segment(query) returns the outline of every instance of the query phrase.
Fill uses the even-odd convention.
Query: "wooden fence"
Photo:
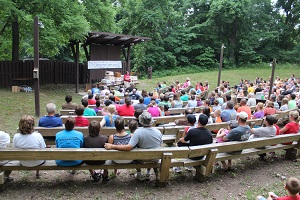
[[[55,61],[49,60],[40,60],[39,70],[40,80],[40,85],[51,84],[76,84],[76,66],[74,62]],[[9,87],[13,85],[33,85],[33,78],[32,80],[34,64],[33,60],[29,60],[27,61],[0,61],[0,87]],[[79,64],[79,83],[83,84],[88,82],[88,72],[86,64]]]

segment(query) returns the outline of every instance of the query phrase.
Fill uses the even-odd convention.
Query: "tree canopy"
[[[89,31],[109,32],[151,37],[152,41],[134,46],[131,59],[134,70],[144,72],[149,65],[155,69],[172,69],[176,67],[192,67],[196,69],[208,69],[216,67],[219,59],[220,51],[223,42],[226,47],[224,58],[224,64],[236,65],[251,63],[267,62],[274,57],[281,62],[299,62],[300,42],[300,0],[277,0],[276,4],[268,0],[155,0],[149,1],[141,0],[32,0],[0,0],[2,7],[0,14],[0,60],[17,60],[33,57],[33,16],[38,16],[46,28],[40,30],[40,52],[42,56],[51,59],[72,60],[68,45],[69,40],[84,40]]]

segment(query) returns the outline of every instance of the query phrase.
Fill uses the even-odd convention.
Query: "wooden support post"
[[[217,155],[218,151],[218,149],[211,149],[206,157],[205,162],[204,160],[204,165],[206,168],[205,174],[203,175],[208,176],[210,174],[213,168],[215,159]]]
[[[159,178],[160,179],[156,181],[156,185],[160,187],[165,187],[169,178],[169,170],[171,165],[172,153],[163,153],[163,155],[161,161],[160,169],[158,173],[157,178]]]
[[[196,170],[196,172],[195,179],[200,182],[204,182],[207,178],[207,177],[212,171],[215,159],[218,152],[218,149],[211,149],[206,157],[203,165],[198,166],[194,166],[194,167]]]

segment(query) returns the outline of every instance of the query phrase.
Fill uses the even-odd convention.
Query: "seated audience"
[[[88,107],[88,100],[83,99],[82,102],[83,107],[84,105],[84,111],[83,116],[96,116],[97,115],[94,109]]]
[[[56,108],[55,104],[51,103],[48,103],[46,106],[46,110],[48,114],[49,115],[41,117],[39,121],[38,126],[43,127],[47,127],[47,128],[63,126],[62,121],[60,117],[56,117],[55,114]]]
[[[20,133],[15,134],[13,138],[13,148],[28,149],[36,149],[45,148],[46,146],[43,136],[39,133],[34,131],[34,119],[33,117],[28,115],[23,115],[19,122],[19,131]],[[46,161],[42,160],[20,160],[20,165],[28,167],[32,167],[41,165]],[[36,173],[36,177],[39,178],[39,172],[37,169]]]
[[[89,124],[88,118],[87,120],[84,116],[83,118],[84,108],[82,105],[78,105],[80,106],[77,106],[75,110],[75,114],[77,115],[75,118],[75,126],[84,127],[84,126],[88,126]]]
[[[88,105],[95,105],[96,104],[96,100],[94,98],[93,94],[89,94],[88,97]]]
[[[101,106],[101,102],[100,101],[96,101],[96,107],[94,107],[95,112],[98,113],[100,111],[101,113],[102,108],[99,106]]]
[[[146,110],[146,105],[144,103],[144,99],[141,95],[138,100],[139,100],[139,103],[135,104],[134,106],[134,110],[140,109],[145,110]]]
[[[75,109],[77,105],[78,104],[72,103],[72,96],[68,95],[66,95],[65,98],[66,104],[65,102],[62,106],[62,109],[76,110]]]
[[[260,103],[257,103],[256,108],[256,112],[254,112],[252,118],[255,119],[261,118],[262,120],[264,117],[264,109],[263,111],[264,107],[264,106],[262,102],[258,102]]]
[[[188,100],[187,108],[188,107],[196,107],[197,105],[197,101],[195,99],[195,95],[191,95],[190,100]]]
[[[250,119],[251,119],[252,113],[251,115],[251,110],[249,106],[247,106],[247,100],[243,98],[244,99],[241,99],[239,108],[237,109],[237,113],[239,113],[243,111],[246,112],[249,117],[247,118]]]
[[[175,93],[173,97],[173,100],[171,104],[172,106],[172,108],[182,108],[183,107],[183,103],[181,99],[180,98],[178,93]],[[166,105],[168,104],[163,104]]]
[[[69,117],[66,119],[65,126],[65,130],[61,131],[56,134],[56,138],[55,142],[56,144],[56,148],[81,148],[83,147],[84,139],[83,135],[81,132],[74,130],[73,129],[75,125],[75,120],[73,117]],[[56,164],[59,166],[74,166],[82,164],[82,160],[56,160]]]
[[[254,98],[254,93],[249,93],[248,96],[247,106],[252,107],[252,106],[256,106],[256,98]]]
[[[281,129],[280,130],[280,134],[289,134],[294,133],[294,134],[299,132],[299,112],[297,111],[291,111],[289,114],[289,121],[291,121],[287,124]]]
[[[100,123],[102,129],[105,125],[105,127],[115,127],[115,121],[117,117],[118,117],[120,116],[115,114],[116,110],[116,106],[112,104],[108,106],[108,110],[109,114],[103,117],[103,118]]]
[[[282,104],[279,110],[281,111],[285,111],[289,109],[288,105],[288,101],[290,101],[286,98],[283,98],[282,100]]]
[[[157,117],[161,116],[161,109],[157,106],[155,101],[151,101],[147,110],[151,115],[153,117]]]
[[[108,139],[107,136],[100,135],[99,133],[101,128],[99,122],[95,121],[92,121],[89,125],[88,130],[89,128],[89,135],[84,137],[84,141],[83,148],[104,148],[105,143],[109,140]],[[101,178],[101,173],[99,173],[94,170],[89,170],[91,174],[91,176],[95,182],[99,182]],[[105,160],[97,160],[93,161],[89,160],[87,160],[83,162],[87,164],[88,165],[100,165],[105,164]],[[109,170],[105,169],[102,175],[103,180],[101,181],[104,183],[105,183],[109,180],[108,175],[108,171]]]
[[[120,116],[134,116],[134,108],[131,104],[131,99],[130,97],[126,97],[125,100],[125,105],[120,106],[118,110],[119,117]]]
[[[115,121],[115,125],[116,131],[117,133],[113,135],[110,135],[108,139],[108,143],[116,145],[125,145],[129,144],[130,138],[131,140],[132,135],[127,133],[125,130],[125,125],[124,118],[120,117],[117,117]],[[134,160],[113,160],[113,162],[120,164],[129,163],[130,163]],[[117,170],[115,170],[115,174],[117,174]]]

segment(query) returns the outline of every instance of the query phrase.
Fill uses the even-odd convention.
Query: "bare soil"
[[[155,187],[155,176],[152,171],[150,182],[137,182],[134,177],[135,170],[120,170],[121,173],[116,177],[112,178],[107,184],[93,182],[88,171],[76,171],[76,174],[72,174],[68,171],[40,171],[41,178],[36,180],[35,171],[14,171],[11,175],[14,179],[5,191],[0,194],[0,199],[12,199],[16,200],[33,199],[251,199],[261,191],[266,195],[268,191],[262,190],[262,188],[274,187],[274,183],[281,188],[287,177],[294,176],[299,176],[299,163],[290,161],[284,160],[283,155],[278,155],[275,157],[268,156],[267,161],[262,161],[256,156],[235,160],[233,161],[234,167],[234,171],[223,171],[217,168],[214,173],[204,182],[200,183],[193,179],[195,171],[189,172],[184,170],[181,174],[171,173],[169,184],[163,188]],[[110,169],[110,174],[114,171]]]

